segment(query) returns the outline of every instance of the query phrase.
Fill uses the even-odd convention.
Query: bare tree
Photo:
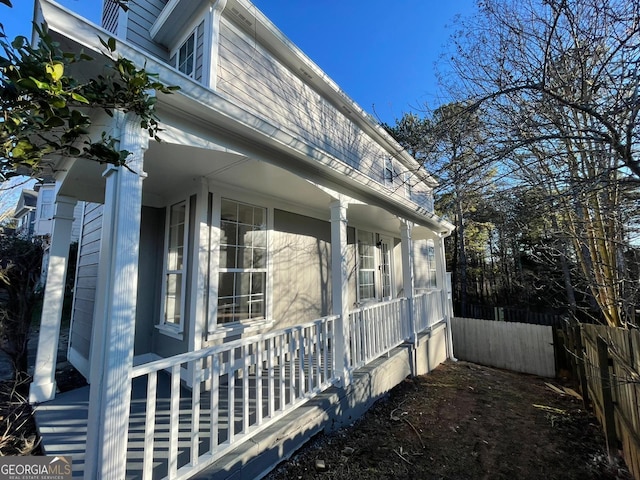
[[[632,311],[629,285],[637,280],[629,277],[625,262],[627,246],[624,220],[620,212],[640,178],[638,113],[640,106],[640,1],[623,0],[485,0],[479,2],[479,16],[460,22],[460,31],[454,38],[451,64],[457,74],[455,88],[466,100],[470,110],[478,112],[490,128],[491,160],[500,162],[500,171],[532,186],[543,186],[557,213],[555,219],[563,237],[569,239],[579,270],[606,323],[618,326],[633,320],[627,312]]]

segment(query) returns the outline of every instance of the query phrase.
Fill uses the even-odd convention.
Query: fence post
[[[584,348],[582,338],[582,329],[579,325],[574,325],[575,337],[576,371],[582,392],[583,408],[587,411],[589,404],[588,382],[586,374],[584,354]]]
[[[609,362],[608,347],[606,342],[599,334],[597,337],[597,348],[599,372],[601,382],[603,405],[603,419],[604,423],[603,427],[605,434],[608,455],[610,459],[617,448],[617,440],[614,413],[614,405],[612,396],[611,379],[609,369]]]

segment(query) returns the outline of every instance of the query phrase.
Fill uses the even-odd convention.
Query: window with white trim
[[[405,196],[408,200],[412,200],[413,189],[412,180],[412,173],[410,172],[404,172],[403,178],[404,184]]]
[[[364,301],[376,298],[375,283],[375,262],[376,248],[373,232],[358,230],[357,235],[358,257],[358,301]]]
[[[53,215],[53,196],[54,192],[50,189],[43,189],[40,193],[41,198],[40,211],[39,218],[45,220],[52,219]]]
[[[429,277],[428,284],[429,288],[436,288],[437,286],[436,268],[435,255],[435,249],[432,241],[430,241],[427,247],[427,258],[429,273]]]
[[[267,208],[260,207],[223,198],[221,204],[219,272],[217,320],[218,324],[265,318],[265,308],[267,269]]]
[[[197,28],[189,35],[183,44],[182,44],[177,53],[177,67],[179,71],[193,78],[195,75],[196,64],[195,66],[196,52],[196,38]]]
[[[163,291],[164,295],[163,314],[163,325],[168,326],[177,330],[182,331],[185,299],[184,294],[186,277],[185,272],[186,268],[188,224],[188,208],[186,200],[173,205],[167,209],[167,216],[165,244],[165,258]]]
[[[390,188],[393,187],[394,178],[395,176],[395,172],[392,158],[386,158],[384,162],[383,179],[385,186]]]

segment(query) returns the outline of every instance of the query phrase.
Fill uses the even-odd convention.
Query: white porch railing
[[[133,367],[132,394],[128,439],[128,475],[146,479],[157,478],[180,479],[190,477],[213,463],[237,444],[252,437],[284,414],[305,402],[338,381],[334,356],[336,316],[329,316],[307,324],[178,355]],[[432,290],[415,296],[413,312],[415,328],[412,324],[408,299],[401,298],[356,309],[349,313],[349,332],[348,345],[351,371],[364,366],[412,337],[413,327],[420,333],[443,319],[440,290]]]
[[[410,337],[410,322],[407,298],[400,298],[386,302],[374,304],[351,311],[349,315],[349,327],[350,337],[349,341],[351,368],[356,369],[365,365],[374,359],[390,351]]]
[[[424,332],[428,328],[441,321],[444,320],[444,312],[442,306],[442,293],[441,289],[432,289],[414,296],[414,312],[416,333]]]
[[[230,447],[253,436],[283,414],[330,386],[334,381],[334,360],[331,352],[333,344],[335,315],[307,324],[268,334],[246,338],[221,345],[179,355],[134,367],[132,388],[146,388],[146,399],[137,405],[133,399],[128,442],[129,472],[147,479],[162,477],[171,479],[188,478],[209,465],[224,454]],[[180,381],[186,374],[188,389]],[[159,392],[168,392],[168,396],[162,396]]]

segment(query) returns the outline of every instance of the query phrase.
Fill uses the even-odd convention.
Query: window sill
[[[264,330],[273,325],[273,320],[264,319],[245,323],[239,322],[237,323],[217,325],[215,330],[212,331],[207,334],[207,341],[218,340],[233,336],[248,334],[252,335],[260,333]]]
[[[184,340],[183,333],[176,328],[172,327],[162,324],[158,325],[155,325],[155,328],[162,334],[178,340]]]

